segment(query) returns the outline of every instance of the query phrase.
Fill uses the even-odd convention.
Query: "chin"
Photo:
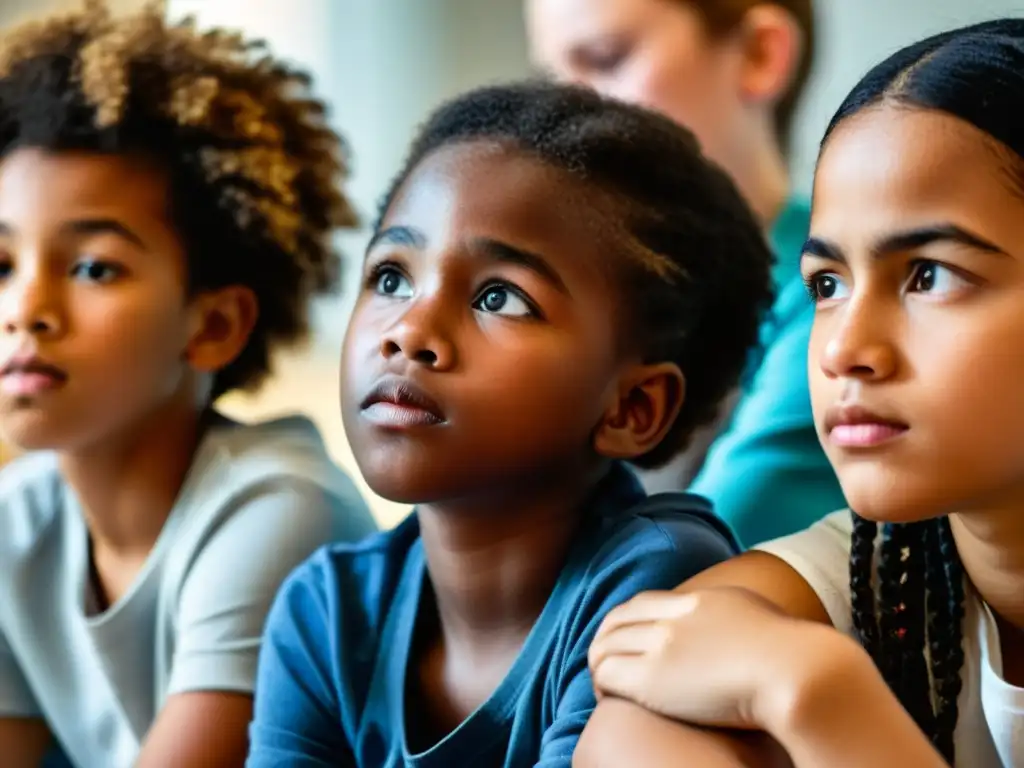
[[[53,450],[61,450],[71,441],[65,431],[48,422],[47,418],[36,415],[22,414],[15,415],[5,414],[2,420],[2,428],[0,428],[0,438],[4,443],[21,452]]]

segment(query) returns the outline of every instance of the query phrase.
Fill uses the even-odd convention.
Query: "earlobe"
[[[623,378],[615,401],[606,412],[594,435],[594,446],[597,453],[608,458],[629,460],[637,458],[651,451],[662,441],[677,417],[685,396],[685,380],[677,364],[666,363],[638,366]]]
[[[751,102],[776,102],[786,94],[796,75],[804,52],[799,25],[795,18],[783,8],[768,3],[751,8],[744,17],[741,32],[743,37],[744,63],[741,85],[743,96]]]
[[[190,333],[185,352],[187,362],[193,369],[205,373],[216,373],[234,361],[245,348],[258,317],[258,303],[254,294],[250,289],[242,286],[230,286],[225,288],[200,294],[194,298],[190,310]]]

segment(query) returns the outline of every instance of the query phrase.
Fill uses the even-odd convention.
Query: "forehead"
[[[987,235],[1001,245],[1021,238],[1024,200],[1014,188],[1009,172],[1008,152],[972,125],[941,112],[897,106],[885,106],[866,110],[841,124],[825,145],[816,171],[813,202],[812,228],[814,235],[838,240],[852,247],[883,233],[946,222],[956,224]]]
[[[473,142],[444,146],[425,157],[407,178],[383,218],[382,226],[404,225],[421,229],[433,249],[452,241],[487,237],[547,256],[557,266],[583,262],[589,269],[621,225],[621,207],[613,205],[611,196],[574,176],[526,152],[506,144]]]
[[[164,176],[151,164],[140,159],[111,155],[70,152],[53,153],[33,148],[19,148],[0,159],[0,217],[8,220],[43,215],[57,219],[65,217],[70,210],[87,210],[125,217],[163,218],[167,209],[167,190]]]

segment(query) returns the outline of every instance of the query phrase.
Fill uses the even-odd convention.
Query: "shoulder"
[[[244,481],[271,476],[305,479],[318,485],[330,494],[362,502],[352,480],[334,463],[316,426],[308,418],[296,416],[249,424],[242,424],[222,419],[208,432],[197,458],[204,458],[205,470],[217,466],[220,480],[233,478]]]
[[[59,469],[56,456],[48,452],[41,452],[24,455],[7,464],[0,472],[0,560],[8,562],[17,558],[18,552],[26,552],[35,547],[40,537],[53,528],[62,506],[63,482]]]
[[[583,547],[592,544],[584,590],[594,596],[600,592],[616,594],[624,599],[639,591],[673,588],[696,574],[737,554],[739,547],[729,527],[712,512],[711,506],[703,497],[686,493],[665,493],[648,497],[616,513],[603,516],[597,529],[588,534],[594,538],[584,540]]]
[[[835,627],[847,633],[852,632],[851,605],[849,578],[849,562],[853,525],[851,513],[846,509],[832,513],[803,531],[758,545],[753,549],[770,554],[784,561],[804,579],[817,595]]]
[[[333,614],[354,605],[386,605],[390,600],[404,569],[419,546],[419,528],[414,514],[390,530],[383,531],[356,542],[338,542],[326,545],[318,549],[292,572],[282,591],[302,599],[303,595],[311,597],[329,607]]]
[[[179,500],[187,521],[185,525],[192,535],[201,538],[220,530],[229,518],[235,520],[233,527],[243,537],[258,527],[269,527],[286,538],[318,537],[317,546],[336,539],[356,540],[376,530],[368,507],[350,478],[332,462],[314,425],[305,418],[293,418],[249,425],[238,424],[224,420],[210,430],[199,450]]]
[[[394,529],[369,536],[359,542],[340,542],[323,545],[290,574],[278,595],[270,623],[280,630],[286,625],[303,625],[318,624],[325,633],[332,634],[341,628],[344,614],[345,636],[354,637],[365,631],[374,632],[383,623],[403,574],[418,544],[418,527],[413,515]]]

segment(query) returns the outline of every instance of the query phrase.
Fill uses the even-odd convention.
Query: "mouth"
[[[422,426],[434,426],[444,423],[446,419],[442,410],[436,401],[421,387],[406,379],[395,377],[386,377],[377,383],[361,404],[361,414],[372,423],[386,429],[405,429]]]
[[[909,429],[909,425],[897,419],[876,413],[862,406],[856,405],[842,405],[830,409],[826,415],[825,430],[829,440],[834,445],[845,448],[872,448],[887,443],[904,435]]]
[[[16,396],[31,396],[60,388],[67,380],[67,373],[58,367],[36,356],[15,356],[0,369],[0,389],[4,394]]]

